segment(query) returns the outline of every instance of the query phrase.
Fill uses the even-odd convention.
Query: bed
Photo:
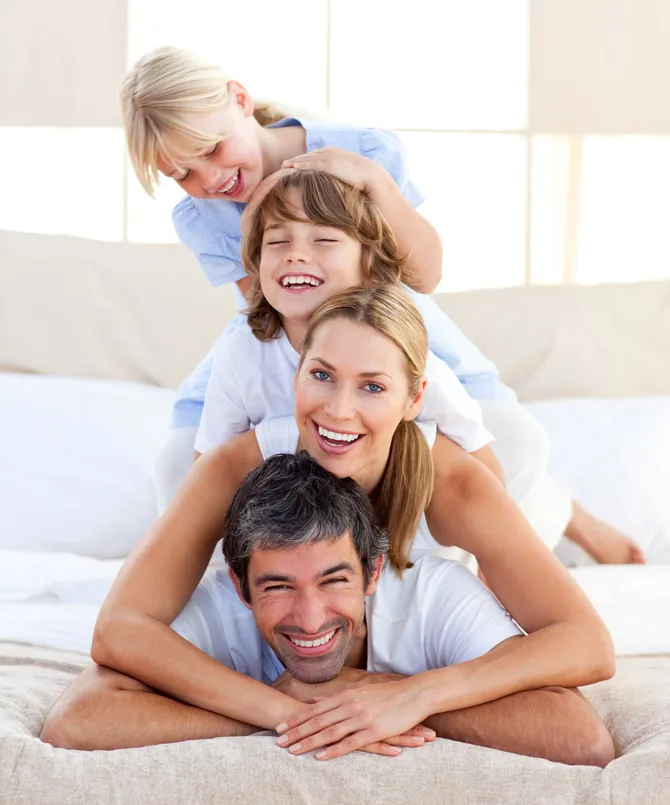
[[[572,571],[611,629],[619,658],[616,678],[584,690],[614,735],[618,758],[604,770],[571,767],[441,740],[393,760],[359,754],[328,763],[290,756],[277,748],[271,735],[192,742],[107,753],[58,751],[37,740],[43,720],[55,698],[86,664],[97,609],[127,553],[155,515],[153,463],[165,432],[176,381],[198,360],[232,314],[232,300],[206,289],[184,253],[169,247],[139,247],[0,233],[0,771],[0,801],[19,805],[97,803],[273,802],[474,803],[667,803],[670,798],[670,416],[670,282],[577,289],[517,289],[438,297],[456,320],[491,356],[552,436],[552,471],[584,505],[637,539],[653,563],[643,567],[599,567],[585,563]]]

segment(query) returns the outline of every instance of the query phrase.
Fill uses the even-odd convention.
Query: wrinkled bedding
[[[88,661],[85,655],[0,641],[0,802],[15,805],[134,805],[139,802],[166,805],[230,803],[249,805],[261,802],[284,803],[376,803],[405,805],[410,802],[456,805],[531,803],[535,805],[613,805],[627,803],[665,805],[670,784],[670,657],[622,657],[615,679],[584,690],[613,734],[620,757],[603,771],[588,767],[572,767],[443,740],[393,759],[358,753],[336,761],[319,762],[310,756],[295,758],[277,747],[270,733],[244,738],[224,738],[110,752],[80,752],[53,749],[37,740],[41,725],[53,701]]]

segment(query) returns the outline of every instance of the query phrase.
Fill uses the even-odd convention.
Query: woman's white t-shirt
[[[265,420],[293,416],[295,403],[294,380],[300,355],[291,345],[284,331],[276,338],[266,341],[257,340],[248,326],[244,326],[222,337],[214,347],[212,372],[207,387],[203,412],[194,447],[200,454],[258,425]],[[452,370],[430,351],[426,368],[427,385],[418,421],[434,421],[441,432],[468,452],[474,452],[494,440],[483,424],[481,406],[465,390]]]

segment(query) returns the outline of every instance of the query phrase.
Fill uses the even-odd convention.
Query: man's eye
[[[345,583],[349,580],[345,577],[334,577],[336,578],[327,579],[324,583],[329,585],[334,584]]]
[[[289,589],[287,585],[274,585],[264,588],[264,592],[282,591],[285,590]]]

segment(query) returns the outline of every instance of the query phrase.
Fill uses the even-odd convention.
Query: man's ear
[[[254,105],[253,100],[247,90],[237,81],[232,80],[228,82],[227,87],[229,93],[236,106],[243,112],[245,117],[248,117],[252,115],[254,110]]]
[[[367,596],[371,595],[376,591],[378,584],[381,571],[384,563],[385,558],[382,554],[375,562],[374,569],[371,575],[365,590],[365,595]]]
[[[410,421],[415,419],[420,412],[427,384],[427,380],[424,376],[421,381],[418,392],[412,399],[408,408],[403,417],[403,421]]]
[[[242,603],[249,609],[252,609],[251,604],[245,599],[243,595],[239,578],[229,566],[228,568],[228,574]]]

